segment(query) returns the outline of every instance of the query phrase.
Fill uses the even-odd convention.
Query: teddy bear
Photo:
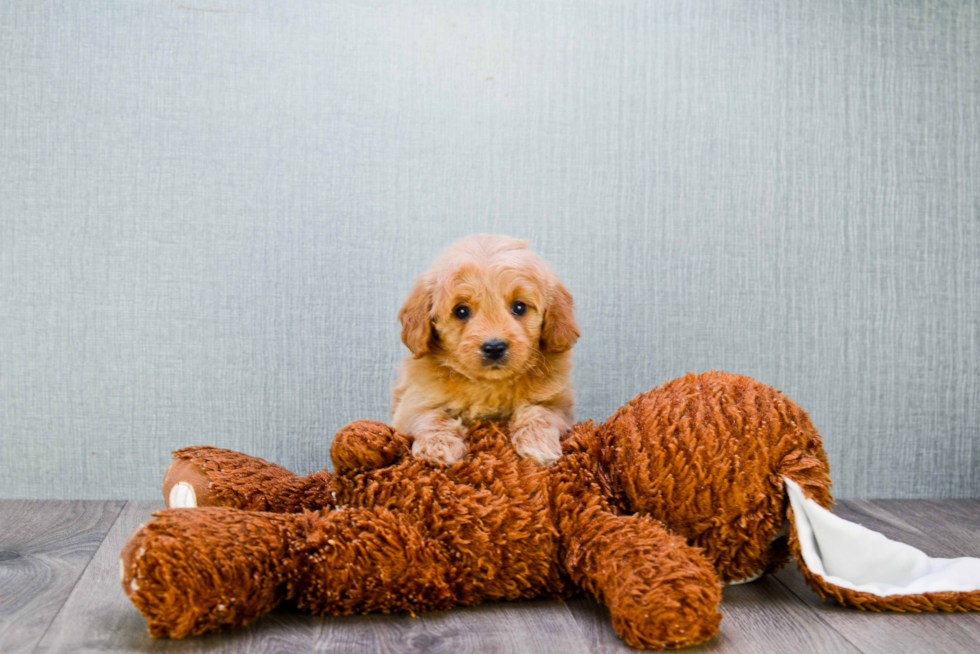
[[[300,477],[275,464],[237,452],[202,446],[178,450],[163,479],[168,507],[131,534],[121,554],[122,586],[155,637],[177,638],[246,624],[285,601],[316,615],[401,611],[418,612],[493,601],[589,594],[607,606],[616,631],[631,647],[676,648],[701,643],[719,632],[721,587],[775,570],[793,554],[812,588],[825,598],[868,610],[980,610],[980,560],[934,558],[832,515],[829,469],[821,438],[805,411],[782,393],[749,377],[713,371],[687,375],[633,398],[603,423],[580,422],[563,438],[561,458],[548,468],[517,456],[504,423],[481,422],[468,428],[468,456],[448,468],[411,457],[411,438],[378,421],[357,420],[338,431],[331,445],[332,468]],[[886,559],[883,573],[868,579],[868,556]]]

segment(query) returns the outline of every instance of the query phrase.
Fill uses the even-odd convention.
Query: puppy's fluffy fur
[[[450,466],[466,453],[464,426],[478,420],[508,420],[517,453],[547,466],[561,455],[560,435],[570,429],[574,419],[570,351],[580,333],[574,318],[572,296],[543,260],[527,248],[528,242],[503,236],[479,235],[459,241],[438,258],[431,268],[419,277],[399,314],[403,341],[413,354],[402,362],[399,379],[393,390],[393,427],[414,437],[413,456]],[[505,354],[500,357],[501,341],[506,344]]]

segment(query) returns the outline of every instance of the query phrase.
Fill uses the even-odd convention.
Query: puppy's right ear
[[[399,313],[399,320],[402,325],[401,340],[411,351],[415,358],[419,358],[430,351],[434,334],[431,316],[433,281],[423,276],[417,279],[415,284]]]

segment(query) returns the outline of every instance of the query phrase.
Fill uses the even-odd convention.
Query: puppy
[[[419,277],[398,316],[402,326],[401,339],[413,354],[401,363],[399,378],[393,390],[393,427],[414,437],[412,455],[438,464],[452,465],[466,455],[465,427],[476,420],[509,420],[512,440],[519,455],[548,466],[561,456],[560,437],[574,422],[570,350],[581,334],[574,318],[572,296],[542,259],[527,249],[528,242],[504,236],[477,235],[456,243],[437,259],[432,268]]]

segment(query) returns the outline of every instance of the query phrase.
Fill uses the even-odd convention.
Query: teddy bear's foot
[[[615,629],[628,644],[634,647],[655,649],[678,648],[698,644],[717,634],[721,617],[717,610],[721,599],[721,583],[712,565],[699,548],[689,546],[683,538],[669,532],[658,522],[646,516],[616,516],[609,514],[591,517],[570,545],[569,570],[582,586],[593,592],[609,608]]]
[[[259,458],[229,450],[205,446],[196,446],[175,451],[173,460],[164,475],[163,494],[169,508],[191,508],[209,506],[222,506],[243,509],[284,513],[329,506],[333,503],[331,477],[325,470],[305,477],[299,477],[282,467]]]
[[[721,585],[709,562],[693,549],[683,552],[671,547],[674,560],[644,563],[640,563],[623,578],[610,584],[605,595],[616,630],[630,646],[644,648],[671,649],[695,645],[711,638],[718,633],[721,616],[718,611]]]
[[[297,567],[290,544],[301,540],[303,529],[302,515],[282,515],[253,512],[248,513],[226,508],[201,508],[193,510],[168,510],[154,514],[157,518],[144,524],[131,535],[124,547],[120,559],[123,591],[147,619],[148,631],[152,636],[177,638],[246,624],[269,611],[288,596],[290,584]]]

